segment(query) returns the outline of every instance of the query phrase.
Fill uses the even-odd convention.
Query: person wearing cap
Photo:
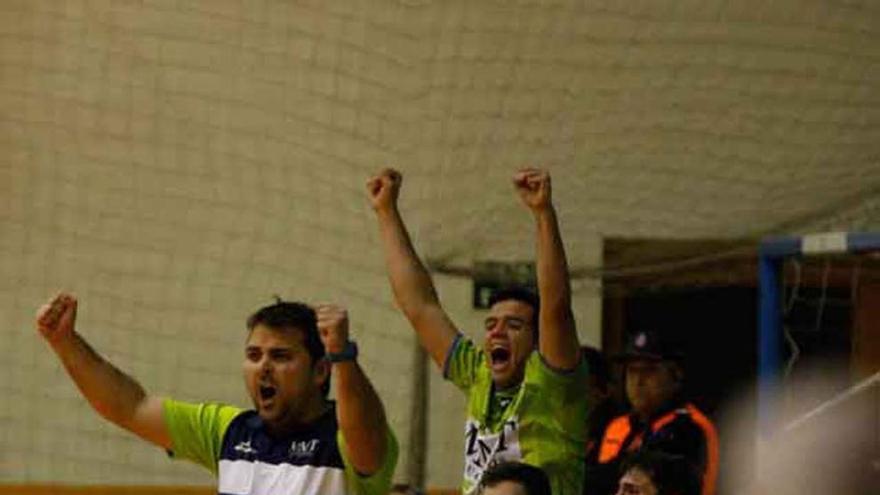
[[[658,333],[641,331],[630,336],[624,353],[615,358],[624,363],[626,396],[631,406],[630,412],[614,418],[605,429],[595,464],[588,467],[586,478],[589,493],[599,495],[613,493],[620,470],[621,461],[628,455],[642,451],[657,451],[683,457],[700,475],[701,495],[712,495],[715,491],[718,469],[718,441],[715,427],[709,419],[683,396],[684,371],[681,362],[683,355]]]

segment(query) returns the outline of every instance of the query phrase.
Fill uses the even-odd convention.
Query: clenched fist
[[[330,304],[319,304],[315,309],[317,320],[317,326],[321,340],[327,353],[336,354],[342,352],[348,342],[348,316],[345,308]]]
[[[518,171],[513,177],[513,183],[520,197],[525,205],[534,212],[537,212],[548,208],[552,206],[551,197],[551,180],[548,171],[532,168],[526,168]]]
[[[396,207],[399,192],[402,182],[402,175],[397,170],[389,168],[385,168],[377,175],[370,178],[367,183],[368,196],[372,207],[377,211],[390,209]]]
[[[36,325],[39,332],[45,339],[51,343],[56,343],[70,337],[74,331],[77,308],[77,299],[70,294],[60,293],[38,310],[36,318]]]

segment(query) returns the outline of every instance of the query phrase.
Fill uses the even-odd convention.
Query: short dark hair
[[[390,493],[396,493],[410,495],[423,495],[422,491],[415,487],[414,487],[407,483],[396,483],[391,486]]]
[[[538,295],[528,288],[520,286],[512,286],[498,289],[491,294],[488,302],[490,307],[500,302],[511,300],[518,301],[527,304],[533,308],[533,315],[531,323],[536,332],[539,330],[539,324],[540,302]]]
[[[620,476],[622,476],[631,469],[637,469],[643,472],[649,477],[656,488],[658,495],[700,495],[700,480],[696,468],[682,456],[670,454],[662,451],[652,450],[642,450],[635,453],[625,459],[621,465]]]
[[[315,311],[305,303],[293,301],[285,301],[276,295],[275,303],[261,308],[247,318],[247,328],[250,333],[256,326],[261,325],[283,332],[293,330],[297,330],[301,332],[304,344],[312,360],[313,366],[325,357],[325,350],[318,332]],[[329,393],[330,381],[329,377],[322,387],[322,392],[325,396]]]
[[[485,488],[492,487],[504,481],[510,481],[520,484],[525,490],[527,495],[551,495],[551,489],[548,477],[544,471],[538,467],[519,462],[501,462],[490,467],[483,474],[479,485],[481,493]]]

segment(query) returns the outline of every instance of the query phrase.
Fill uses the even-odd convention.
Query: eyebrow
[[[256,345],[248,345],[245,347],[245,351],[257,350],[261,351],[270,352],[292,352],[297,348],[293,346],[274,346],[266,348]]]
[[[517,316],[505,316],[501,317],[497,316],[489,316],[484,319],[484,321],[502,320],[509,321],[518,321],[525,322],[526,320],[527,319]]]

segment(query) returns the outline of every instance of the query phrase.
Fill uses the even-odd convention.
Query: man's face
[[[531,305],[517,300],[505,300],[498,302],[491,307],[484,323],[485,335],[483,346],[488,358],[487,362],[495,385],[500,388],[506,388],[517,385],[523,378],[526,362],[535,345],[535,330],[531,323],[535,312]]]
[[[501,481],[492,486],[484,488],[481,493],[483,495],[528,495],[526,490],[520,483],[513,481]]]
[[[649,476],[643,471],[637,468],[631,468],[620,478],[616,495],[657,495],[658,491]]]
[[[323,363],[314,366],[311,356],[304,344],[304,334],[298,330],[283,331],[262,325],[258,325],[250,331],[246,342],[243,369],[246,387],[256,410],[264,421],[271,426],[281,428],[302,422],[322,406],[323,400],[321,386],[327,378],[327,370]]]
[[[659,409],[662,405],[673,397],[677,390],[679,381],[677,367],[672,362],[646,359],[636,359],[626,363],[626,388],[627,396],[635,412],[646,417],[650,416]]]

